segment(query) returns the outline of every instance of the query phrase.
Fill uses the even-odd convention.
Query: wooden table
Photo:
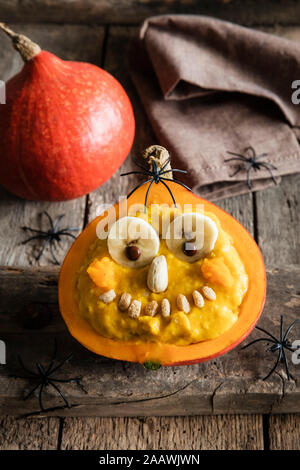
[[[0,366],[0,449],[300,449],[299,415],[292,413],[300,411],[299,381],[286,382],[281,368],[267,383],[260,380],[274,358],[264,359],[262,347],[242,352],[240,348],[210,363],[182,368],[173,368],[149,374],[136,365],[98,358],[81,348],[66,331],[57,311],[56,300],[57,269],[53,268],[49,252],[36,264],[34,257],[36,246],[20,244],[25,238],[20,226],[41,227],[40,213],[46,209],[54,218],[64,213],[66,225],[83,227],[99,213],[104,204],[114,202],[120,194],[127,194],[135,179],[120,178],[120,172],[133,168],[130,157],[111,180],[96,191],[77,200],[64,203],[35,203],[21,200],[0,189],[0,319],[1,323],[0,338],[7,341],[8,366]],[[31,10],[25,1],[18,10],[17,1],[7,2],[0,1],[0,17],[9,22],[14,29],[28,35],[43,47],[66,59],[86,61],[102,66],[118,78],[127,90],[133,103],[137,125],[136,138],[132,152],[134,156],[156,140],[128,75],[126,56],[129,40],[137,33],[139,21],[150,14],[176,12],[211,14],[273,32],[300,42],[300,7],[290,0],[280,7],[277,2],[250,2],[246,12],[241,1],[185,2],[150,2],[134,0],[114,2],[80,1],[70,10],[67,0],[49,2],[37,1],[35,10]],[[299,316],[300,294],[297,285],[299,278],[299,174],[283,178],[280,185],[264,191],[224,200],[219,205],[234,216],[253,234],[263,253],[269,276],[269,287],[266,310],[261,322],[273,330],[278,327],[280,313],[290,320]],[[75,355],[74,361],[65,368],[69,377],[79,370],[84,373],[83,386],[88,388],[88,393],[74,385],[67,392],[75,406],[69,410],[25,418],[18,417],[24,412],[33,412],[37,407],[37,401],[22,402],[21,392],[29,385],[22,380],[8,376],[17,372],[16,352],[25,349],[29,363],[39,353],[45,361],[52,347],[53,335],[58,338],[61,358],[71,350]],[[37,332],[24,327],[17,312],[29,301],[50,302],[52,322]],[[21,62],[5,37],[0,35],[0,78],[6,80],[20,68]],[[60,245],[57,255],[63,257],[69,245]],[[293,375],[299,379],[299,367],[293,366]],[[48,393],[48,399],[51,404],[55,397]]]

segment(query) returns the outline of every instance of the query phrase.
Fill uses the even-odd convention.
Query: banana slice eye
[[[192,263],[206,256],[213,248],[218,236],[218,230],[214,221],[208,217],[198,213],[186,213],[175,218],[169,225],[166,236],[166,243],[170,251],[179,259]]]
[[[159,238],[153,227],[146,221],[137,217],[126,216],[116,221],[111,227],[108,236],[107,243],[109,253],[113,260],[122,266],[136,268],[144,266],[150,263],[157,253],[159,249]]]

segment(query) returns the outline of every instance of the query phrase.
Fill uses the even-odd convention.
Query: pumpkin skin
[[[33,200],[60,201],[76,198],[93,191],[111,177],[124,161],[130,150],[134,139],[135,125],[133,110],[128,96],[118,81],[103,69],[87,63],[64,61],[47,51],[40,51],[25,63],[21,72],[9,80],[6,86],[6,104],[0,107],[0,138],[1,144],[0,167],[0,183],[9,191],[23,198]]]
[[[96,227],[103,215],[98,217],[92,221],[75,241],[69,251],[62,266],[59,279],[59,303],[61,313],[71,334],[85,347],[97,354],[116,359],[141,363],[159,364],[165,366],[170,366],[192,364],[206,361],[226,353],[239,344],[253,329],[262,311],[264,305],[266,289],[266,279],[264,263],[259,249],[254,240],[244,227],[231,216],[218,207],[170,181],[169,186],[173,193],[177,202],[181,205],[188,204],[203,204],[204,210],[215,214],[218,218],[224,231],[230,234],[237,250],[243,262],[249,278],[249,287],[241,305],[238,320],[229,330],[217,338],[185,346],[179,346],[172,344],[150,342],[137,344],[133,342],[117,341],[100,336],[79,313],[76,301],[76,274],[83,262],[89,247],[96,240]],[[160,183],[153,186],[149,196],[148,205],[162,203],[170,204],[170,196],[165,187]],[[134,204],[139,204],[143,203],[149,183],[136,191],[128,200],[128,208]],[[114,207],[118,215],[118,203]]]

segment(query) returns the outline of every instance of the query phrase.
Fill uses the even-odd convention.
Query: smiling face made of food
[[[60,312],[71,334],[85,347],[97,354],[110,358],[139,363],[152,370],[162,366],[186,365],[210,360],[229,351],[239,344],[253,329],[263,309],[266,290],[266,277],[264,263],[258,247],[249,233],[231,216],[214,204],[194,194],[176,175],[186,170],[171,168],[169,152],[164,148],[155,144],[141,153],[145,163],[136,162],[139,170],[130,173],[146,176],[131,192],[91,221],[74,242],[65,258],[59,277],[58,290]]]
[[[248,277],[243,264],[229,234],[224,232],[217,217],[213,214],[198,210],[186,212],[174,207],[157,204],[147,208],[147,215],[142,212],[132,215],[127,215],[116,220],[109,228],[107,239],[98,239],[93,242],[78,273],[77,282],[77,301],[80,314],[84,317],[95,331],[104,337],[124,341],[169,343],[179,345],[187,345],[218,337],[228,330],[238,320],[239,308],[248,287]]]

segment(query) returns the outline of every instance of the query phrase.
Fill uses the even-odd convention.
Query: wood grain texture
[[[300,424],[300,415],[288,415],[274,415],[270,416],[269,424],[269,428],[270,450],[300,450],[300,440],[299,436]]]
[[[260,2],[253,0],[247,0],[246,5],[244,0],[199,0],[195,1],[187,0],[77,0],[22,0],[22,2],[15,0],[1,0],[0,15],[3,21],[33,22],[47,22],[88,23],[138,23],[149,16],[170,13],[200,14],[222,18],[230,21],[234,21],[249,25],[281,23],[279,24],[294,24],[300,22],[300,14],[297,2],[290,0],[279,0],[275,2],[271,0]]]
[[[32,242],[24,246],[21,242],[29,238],[30,234],[22,231],[21,226],[27,226],[43,230],[48,229],[47,219],[41,217],[41,212],[47,210],[54,219],[63,213],[65,215],[60,227],[70,226],[82,228],[84,218],[86,197],[71,201],[59,203],[35,202],[22,200],[10,194],[0,187],[0,218],[1,222],[0,229],[0,263],[6,265],[51,265],[52,260],[48,249],[37,264],[35,257],[41,246],[41,241]],[[66,60],[80,60],[99,64],[100,60],[104,35],[104,29],[100,27],[79,26],[39,25],[11,25],[15,30],[26,34],[42,46]],[[0,34],[0,79],[7,80],[21,68],[22,62],[18,53],[14,50],[6,36]],[[70,243],[70,237],[63,237],[62,243],[57,246],[56,254],[59,260],[63,259]]]
[[[55,418],[44,418],[39,420],[35,419],[18,419],[11,417],[0,417],[0,450],[53,450],[57,449],[58,441],[59,423],[59,419]]]
[[[246,194],[242,195],[215,202],[216,206],[217,205],[230,214],[244,226],[249,232],[254,237],[254,228],[253,205],[253,194]]]
[[[221,416],[166,417],[132,418],[88,418],[84,420],[80,418],[68,418],[64,420],[62,444],[62,449],[91,450],[183,450],[256,450],[263,449],[262,417],[258,415],[248,415]]]
[[[275,265],[283,265],[291,263],[299,264],[300,260],[300,220],[299,213],[300,191],[300,174],[283,177],[280,185],[255,194],[257,211],[257,224],[258,240],[266,264],[270,266]]]
[[[299,214],[300,192],[300,175],[296,174],[283,177],[281,183],[264,191],[258,192],[253,195],[254,201],[256,225],[257,239],[263,255],[265,262],[268,266],[274,266],[283,265],[291,263],[296,264],[300,264],[300,218]],[[291,27],[285,28],[276,25],[272,27],[264,27],[260,29],[300,43],[300,27]]]
[[[284,382],[285,374],[282,365],[268,381],[261,380],[274,363],[276,356],[265,352],[266,346],[259,343],[245,351],[239,346],[226,355],[205,363],[182,367],[166,367],[154,372],[144,369],[141,365],[112,360],[92,354],[70,337],[54,303],[57,271],[46,274],[45,269],[27,270],[7,267],[0,270],[0,306],[1,338],[7,344],[7,365],[0,366],[0,414],[24,414],[38,411],[37,396],[25,402],[21,399],[33,385],[28,381],[10,376],[22,375],[16,356],[20,354],[27,365],[34,365],[37,360],[46,365],[53,349],[53,337],[57,338],[59,346],[58,359],[62,359],[73,352],[74,358],[57,377],[69,377],[83,376],[81,388],[74,384],[63,384],[62,388],[73,407],[52,413],[61,416],[151,416],[247,413],[263,413],[300,412],[300,367],[290,365],[295,380]],[[299,293],[300,267],[290,266],[268,271],[268,295],[265,309],[259,325],[278,335],[280,314],[284,312],[285,327],[299,316]],[[27,305],[37,301],[44,305],[50,303],[52,310],[50,321],[45,327],[36,330],[23,324]],[[57,406],[60,402],[56,394],[49,388],[45,394],[45,407]],[[253,332],[250,338],[260,337],[258,332]]]

